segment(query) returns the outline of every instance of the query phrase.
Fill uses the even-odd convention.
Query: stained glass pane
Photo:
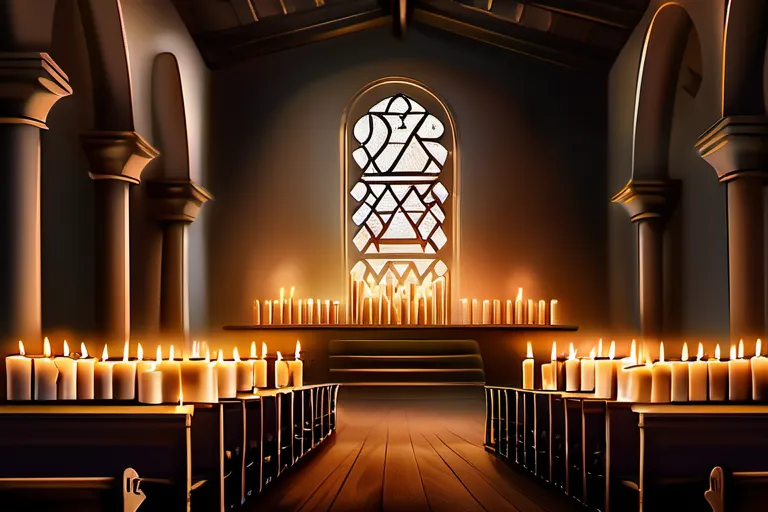
[[[445,202],[448,196],[448,192],[442,183],[438,182],[433,188],[433,192],[438,198],[441,202]]]
[[[369,240],[370,240],[371,236],[367,228],[363,227],[363,228],[359,230],[357,234],[354,238],[353,241],[358,250],[362,251],[365,247]]]
[[[391,185],[391,188],[398,200],[402,200],[410,189],[412,185]]]
[[[386,191],[379,201],[376,205],[375,208],[377,212],[393,212],[397,208],[398,204],[394,197],[390,191]]]
[[[393,217],[387,229],[381,237],[383,239],[400,239],[417,238],[415,230],[402,211],[398,211]]]
[[[403,208],[408,211],[424,211],[426,208],[424,204],[414,191],[412,191],[403,203]]]
[[[375,195],[376,197],[380,196],[386,187],[384,186],[386,185],[378,184],[372,184],[374,185],[370,185],[370,187],[372,191]]]
[[[367,188],[365,184],[361,182],[358,182],[351,191],[351,194],[357,201],[361,201],[367,192]]]
[[[368,215],[371,211],[371,207],[366,204],[362,204],[358,209],[353,215],[353,221],[356,225],[360,225],[364,222]]]
[[[420,138],[425,139],[438,139],[444,134],[444,126],[436,117],[430,114],[426,118],[424,122],[420,127],[417,133]]]
[[[423,239],[427,239],[430,234],[433,230],[437,224],[437,220],[435,218],[431,213],[427,213],[419,225],[419,232]]]
[[[447,157],[447,149],[437,142],[424,141],[423,143],[426,148],[437,161],[440,166],[444,165]]]
[[[436,244],[437,249],[441,249],[445,244],[447,242],[447,238],[441,227],[438,227],[435,231],[431,238],[431,240]]]
[[[432,213],[437,219],[441,224],[445,221],[445,215],[443,211],[439,205],[435,204],[430,210]]]
[[[423,172],[429,160],[429,157],[423,147],[413,138],[400,158],[394,168],[394,172]]]
[[[383,224],[377,215],[373,214],[367,219],[366,225],[370,228],[372,233],[374,237],[377,237],[381,232],[383,228]]]

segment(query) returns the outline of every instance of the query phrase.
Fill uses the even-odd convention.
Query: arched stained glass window
[[[453,121],[445,105],[422,85],[406,79],[391,79],[374,83],[359,93],[347,110],[343,132],[344,146],[347,252],[347,267],[352,281],[364,281],[366,293],[373,293],[374,287],[390,284],[405,289],[414,284],[431,296],[430,286],[437,280],[443,281],[445,297],[442,315],[438,314],[431,323],[448,323],[450,286],[449,278],[454,270],[458,234],[457,223],[455,136]]]

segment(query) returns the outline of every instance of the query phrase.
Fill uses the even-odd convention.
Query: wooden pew
[[[768,471],[733,471],[728,473],[719,466],[712,469],[710,476],[710,488],[703,494],[713,512],[760,512],[766,510],[765,495],[768,488]]]

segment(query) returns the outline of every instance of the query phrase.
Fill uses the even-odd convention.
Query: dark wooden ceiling
[[[422,24],[501,47],[558,65],[592,72],[607,71],[648,6],[649,0],[172,0],[208,64],[213,70],[257,56],[375,26],[391,24],[395,34],[400,27],[399,10],[405,7],[407,24]]]

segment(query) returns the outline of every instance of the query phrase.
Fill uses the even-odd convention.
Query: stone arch
[[[765,115],[768,102],[768,88],[764,83],[766,79],[764,75],[768,62],[766,62],[766,46],[768,42],[768,3],[762,0],[729,0],[727,4],[723,40],[722,67],[722,117],[734,115]]]
[[[190,179],[189,162],[189,145],[182,82],[177,58],[171,53],[165,52],[157,55],[154,60],[152,74],[152,95],[153,129],[155,144],[161,152],[157,171],[161,174],[163,179]]]

